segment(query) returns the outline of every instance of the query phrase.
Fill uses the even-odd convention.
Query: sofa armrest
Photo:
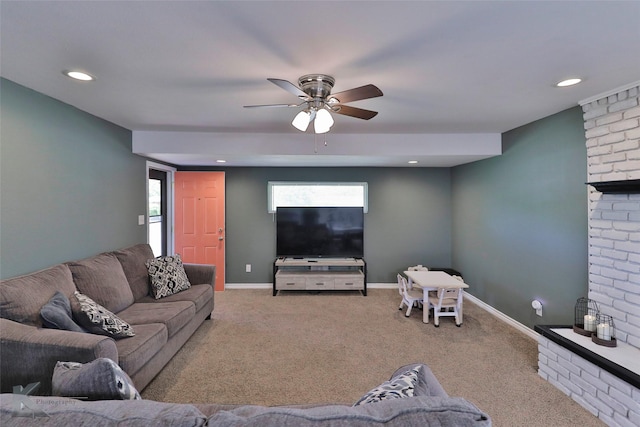
[[[427,365],[418,363],[402,366],[394,372],[391,378],[393,378],[401,374],[418,366],[422,366],[414,391],[415,396],[430,396],[449,397],[448,395],[433,373]]]
[[[118,352],[113,338],[94,334],[36,327],[22,324],[6,319],[0,319],[0,387],[2,392],[11,392],[13,387],[19,385],[25,386],[30,383],[37,382],[41,383],[36,393],[40,395],[46,395],[51,393],[51,381],[54,368],[57,361],[71,361],[85,363],[101,357],[106,357],[118,362]]]
[[[191,284],[208,284],[215,288],[215,272],[216,266],[207,264],[202,264],[184,263],[183,265],[188,279]]]

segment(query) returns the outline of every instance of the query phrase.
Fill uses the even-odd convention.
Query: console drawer
[[[278,272],[276,275],[276,290],[306,290],[306,277],[296,274],[289,274],[282,272]]]
[[[310,277],[308,276],[306,280],[306,290],[331,290],[335,288],[334,278],[329,276],[322,276],[318,275],[318,276],[311,275]]]
[[[334,289],[339,290],[347,290],[351,289],[356,290],[360,290],[364,289],[364,275],[360,273],[354,273],[356,274],[342,275],[338,276],[334,278],[334,282],[335,286]]]

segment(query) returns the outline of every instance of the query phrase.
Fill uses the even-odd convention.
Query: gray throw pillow
[[[57,362],[52,376],[52,388],[54,396],[73,397],[91,400],[137,400],[141,397],[130,378],[120,367],[117,363],[107,358],[100,358],[85,364],[73,362]]]
[[[40,313],[44,327],[79,332],[87,332],[73,320],[71,307],[69,299],[60,291],[56,291],[53,297],[41,308]]]
[[[190,283],[187,277],[180,255],[177,254],[172,256],[164,256],[148,260],[146,264],[151,282],[151,290],[153,295],[157,299],[171,295],[190,288]]]
[[[74,294],[79,306],[79,310],[74,313],[79,323],[91,333],[109,336],[116,339],[121,338],[130,337],[135,335],[133,328],[128,323],[121,319],[113,313],[97,303],[87,296],[76,291]]]
[[[357,406],[362,404],[379,402],[383,400],[408,397],[413,397],[415,387],[421,367],[418,366],[383,383],[379,386],[371,390],[355,403],[353,406]]]

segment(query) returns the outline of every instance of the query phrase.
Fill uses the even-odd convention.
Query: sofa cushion
[[[117,315],[134,326],[137,330],[138,325],[153,323],[163,323],[167,328],[168,336],[171,337],[191,321],[194,317],[196,312],[194,303],[186,301],[176,301],[172,302],[142,303],[137,302]]]
[[[43,322],[44,327],[79,332],[87,332],[73,320],[70,302],[68,298],[60,291],[56,291],[56,292],[49,302],[43,306],[40,312]]]
[[[126,322],[121,319],[113,313],[100,305],[87,296],[76,291],[74,295],[77,300],[79,308],[74,314],[79,323],[90,333],[104,335],[114,338],[123,338],[130,337],[135,335],[133,328]]]
[[[150,284],[148,270],[145,264],[147,260],[154,258],[154,254],[149,244],[139,244],[134,246],[112,252],[117,258],[121,264],[128,281],[135,300],[136,301],[150,294]]]
[[[211,285],[198,284],[200,285],[193,285],[188,289],[180,292],[163,298],[159,300],[155,299],[153,296],[149,295],[138,300],[139,303],[152,303],[159,304],[167,302],[182,301],[189,301],[195,303],[195,308],[196,312],[200,311],[213,297],[213,289]]]
[[[153,324],[136,325],[136,336],[115,342],[118,352],[118,363],[131,377],[150,360],[158,353],[161,352],[168,340],[167,327],[160,323],[151,323]]]
[[[106,253],[93,257],[78,261],[68,262],[67,264],[72,273],[74,281],[78,290],[112,312],[118,312],[131,305],[134,301],[132,292],[122,267],[115,255]]]
[[[53,296],[58,290],[68,297],[72,295],[76,288],[69,268],[62,264],[36,272],[0,281],[0,317],[24,324],[41,327],[42,321],[40,314],[41,309]]]
[[[146,263],[151,283],[151,291],[154,297],[157,299],[177,293],[190,287],[190,283],[184,270],[179,253],[172,256],[165,256],[147,260]]]
[[[491,419],[474,405],[464,399],[438,396],[419,396],[403,399],[385,400],[375,404],[352,407],[341,405],[329,405],[306,408],[284,407],[269,407],[246,405],[227,410],[218,408],[211,408],[217,411],[209,417],[207,425],[231,426],[280,427],[285,425],[300,427],[315,426],[340,427],[403,426],[425,426],[488,427],[492,425]],[[211,413],[207,405],[196,405],[204,414]]]
[[[106,358],[100,358],[85,364],[74,362],[57,362],[52,377],[53,396],[77,397],[81,396],[88,400],[108,400],[112,399],[129,400],[136,400],[141,399],[140,395],[127,374],[113,360]]]
[[[397,376],[385,382],[371,390],[367,393],[352,406],[356,406],[371,403],[375,403],[384,400],[394,399],[414,396],[414,391],[415,387],[421,367],[416,367]]]
[[[70,398],[50,396],[40,399],[3,393],[0,397],[0,425],[25,426],[43,425],[50,426],[97,426],[146,427],[150,426],[159,427],[169,427],[173,426],[188,427],[196,427],[205,425],[206,418],[194,405],[157,402],[149,400],[135,400],[131,401],[113,400],[107,400],[87,402]],[[26,402],[26,405],[17,405],[16,402]]]
[[[448,397],[448,395],[440,383],[431,370],[427,365],[420,363],[412,363],[400,367],[391,375],[391,379],[409,370],[420,367],[417,381],[415,385],[414,394],[416,396],[422,395]]]

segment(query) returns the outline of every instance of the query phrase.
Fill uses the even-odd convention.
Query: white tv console
[[[275,259],[273,267],[273,297],[280,290],[360,290],[365,297],[367,292],[366,283],[366,262],[361,258],[305,258],[283,257]]]

